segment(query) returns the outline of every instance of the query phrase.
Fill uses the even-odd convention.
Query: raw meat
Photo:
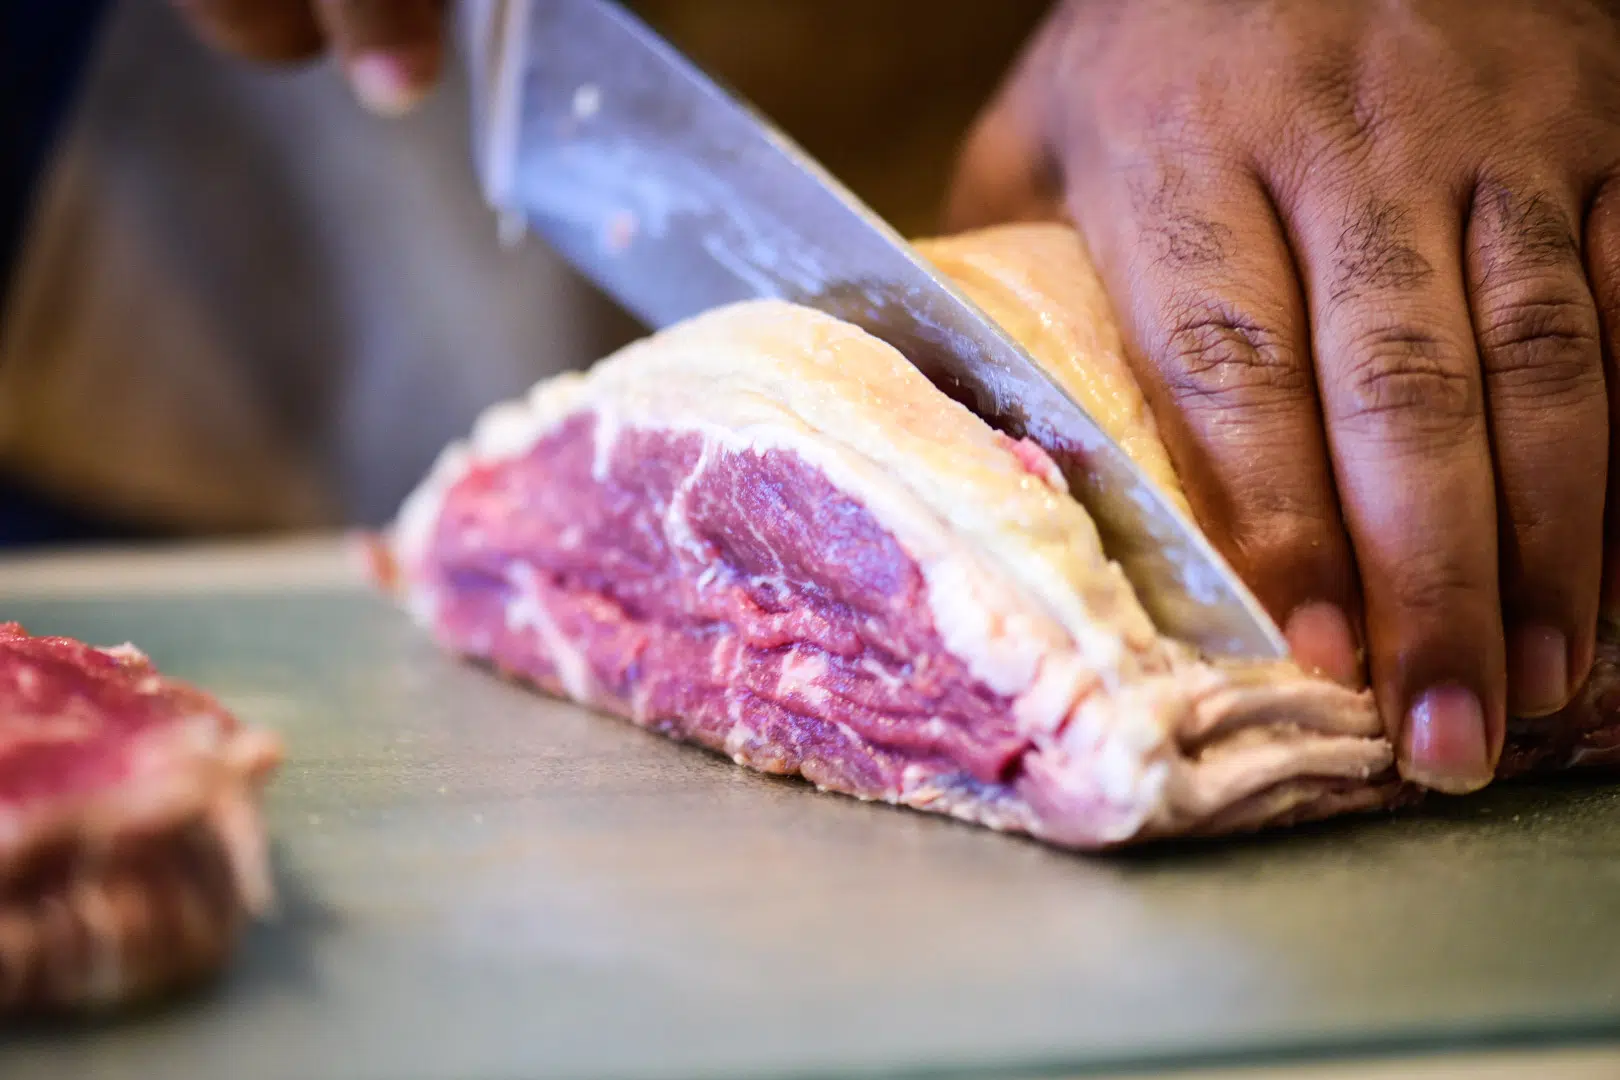
[[[984,230],[917,242],[914,246],[1016,340],[1084,406],[1146,472],[1191,517],[1191,512],[1142,392],[1126,360],[1122,338],[1111,312],[1102,282],[1072,229],[1049,224]]]
[[[628,347],[583,375],[563,375],[484,415],[467,444],[452,445],[407,503],[388,538],[386,579],[443,646],[543,689],[727,754],[753,769],[801,775],[823,788],[938,812],[1078,848],[1100,848],[1162,836],[1229,832],[1383,806],[1407,799],[1372,700],[1288,665],[1212,663],[1159,634],[1043,448],[1002,436],[933,387],[892,348],[840,320],[782,302],[756,301],[715,310]],[[1033,225],[921,245],[1102,418],[1160,482],[1180,494],[1076,235],[1058,227]],[[1604,752],[1610,701],[1591,701],[1541,725],[1539,760],[1560,762]],[[1588,718],[1587,734],[1566,737],[1568,715]]]
[[[132,646],[100,650],[65,638],[32,637],[16,624],[0,625],[0,1014],[98,1009],[148,999],[195,983],[221,968],[246,918],[266,910],[272,894],[256,797],[281,757],[276,738],[241,726],[203,691],[164,677]]]

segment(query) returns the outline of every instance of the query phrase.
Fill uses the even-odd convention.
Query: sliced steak
[[[212,974],[225,962],[244,920],[266,909],[271,895],[258,793],[280,759],[279,744],[272,736],[243,728],[209,694],[163,676],[133,646],[99,649],[66,638],[34,637],[15,624],[0,625],[0,1013],[77,1011],[128,1004],[180,989]]]
[[[583,375],[563,375],[484,415],[467,443],[451,446],[405,506],[387,539],[379,576],[445,647],[541,689],[712,749],[760,771],[800,774],[822,788],[915,807],[1080,848],[1101,848],[1160,836],[1227,833],[1407,801],[1373,700],[1285,664],[1212,663],[1159,634],[1044,448],[1003,437],[931,385],[892,348],[850,325],[795,305],[762,300],[715,310],[628,347]],[[1073,232],[1040,225],[1019,238],[1004,231],[923,246],[1078,396],[1179,497],[1156,431],[1111,337],[1063,327],[1062,319],[1108,319],[1099,288],[1074,294],[1088,267]],[[1541,742],[1524,766],[1595,758],[1615,717],[1606,696],[1536,726]],[[1519,726],[1516,746],[1529,747],[1532,728]]]
[[[941,812],[1078,846],[1105,846],[1145,835],[1240,827],[1379,803],[1394,796],[1390,754],[1369,699],[1280,666],[1262,672],[1214,667],[1159,637],[1044,453],[1000,436],[931,386],[891,348],[845,323],[787,304],[761,301],[716,311],[629,348],[583,377],[568,375],[485,417],[469,445],[452,448],[405,509],[392,537],[396,579],[411,609],[445,646],[547,690],[725,753],[758,770],[798,774],[825,788]]]

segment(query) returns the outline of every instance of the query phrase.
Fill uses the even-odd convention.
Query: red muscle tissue
[[[0,1014],[104,1008],[158,996],[204,979],[223,965],[243,924],[272,900],[258,794],[281,758],[275,737],[244,728],[210,695],[162,675],[132,646],[102,649],[61,637],[34,637],[17,624],[0,624]]]

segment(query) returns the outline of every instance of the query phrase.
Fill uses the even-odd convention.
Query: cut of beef
[[[265,909],[271,897],[258,793],[280,759],[279,744],[271,735],[244,729],[207,693],[162,676],[133,646],[99,649],[64,638],[32,637],[16,624],[0,625],[0,1013],[97,1009],[151,998],[197,982],[222,966],[246,918]]]
[[[626,348],[585,374],[560,376],[485,414],[467,444],[451,446],[404,508],[388,539],[385,578],[444,646],[546,690],[724,753],[761,771],[800,774],[823,788],[933,811],[1079,848],[1100,848],[1159,836],[1231,832],[1393,804],[1407,797],[1370,698],[1283,664],[1212,663],[1159,634],[1043,448],[1003,437],[932,386],[894,350],[851,325],[795,305],[761,300],[712,311]],[[921,245],[1080,398],[1174,495],[1181,496],[1077,237],[1068,229],[1035,225]],[[1589,690],[1590,702],[1542,724],[1537,762],[1601,756],[1614,713]]]

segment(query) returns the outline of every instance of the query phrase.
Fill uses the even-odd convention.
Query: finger
[[[323,49],[323,37],[307,0],[170,0],[201,39],[211,47],[248,59],[263,62],[286,62],[311,58]]]
[[[1196,515],[1216,545],[1283,626],[1300,662],[1347,682],[1360,682],[1355,626],[1356,586],[1351,549],[1338,512],[1310,359],[1305,309],[1284,232],[1259,181],[1240,165],[1200,163],[1195,170],[1162,158],[1142,166],[1086,176],[1074,188],[1075,212],[1092,244],[1111,295],[1121,299],[1128,349]]]
[[[942,226],[947,233],[1012,222],[1058,220],[1064,216],[1062,177],[1047,136],[1039,69],[1045,60],[1047,34],[1038,35],[1030,52],[1015,65],[1011,75],[973,124],[958,155],[946,195]]]
[[[1014,106],[998,101],[976,121],[963,145],[947,193],[944,217],[945,231],[958,232],[1002,223],[1058,220],[1063,212],[1060,175],[1028,116],[1020,115]]]
[[[1601,189],[1588,215],[1585,228],[1585,247],[1588,278],[1596,299],[1603,335],[1606,383],[1609,412],[1609,443],[1606,491],[1605,550],[1601,599],[1604,618],[1620,622],[1620,180],[1612,180]]]
[[[1364,185],[1324,178],[1300,194],[1291,210],[1309,290],[1317,374],[1339,493],[1361,578],[1373,685],[1406,778],[1438,790],[1463,793],[1490,782],[1503,739],[1505,686],[1494,483],[1481,379],[1463,282],[1460,213],[1444,200],[1393,203],[1372,192],[1409,186],[1380,178]]]
[[[1506,627],[1509,709],[1517,716],[1543,716],[1561,709],[1584,680],[1593,658],[1601,574],[1604,488],[1609,438],[1597,312],[1572,231],[1579,215],[1575,196],[1536,192],[1533,186],[1490,183],[1476,189],[1465,241],[1467,280],[1493,441],[1500,515],[1502,597]]]
[[[370,110],[386,116],[399,116],[413,109],[432,88],[440,72],[443,57],[444,7],[442,0],[315,0],[316,17],[341,61],[358,98]]]

